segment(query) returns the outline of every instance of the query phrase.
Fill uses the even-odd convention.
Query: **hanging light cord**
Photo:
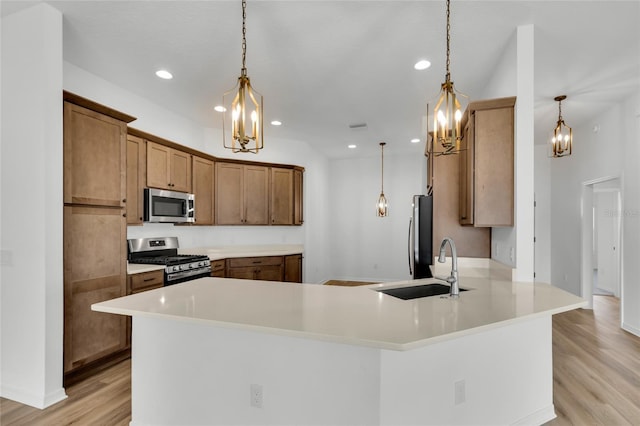
[[[381,144],[380,142],[381,148],[381,193],[384,193],[384,147],[385,143],[383,141]]]
[[[447,22],[446,27],[446,82],[450,81],[450,0],[447,0],[446,19]]]
[[[242,20],[243,18],[242,27],[242,65],[241,74],[246,77],[246,19],[246,0],[242,0]]]
[[[560,100],[559,103],[559,116],[558,120],[559,122],[563,121],[561,113],[561,104],[562,100]]]

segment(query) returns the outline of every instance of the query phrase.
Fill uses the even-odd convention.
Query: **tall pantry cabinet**
[[[126,317],[95,312],[91,310],[91,304],[126,295],[126,183],[127,123],[133,121],[132,117],[72,94],[64,92],[64,215],[64,363],[65,383],[91,366],[93,362],[126,353],[128,347]]]

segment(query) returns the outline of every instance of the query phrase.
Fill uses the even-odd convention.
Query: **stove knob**
[[[179,266],[173,266],[173,271],[178,271],[180,270]]]

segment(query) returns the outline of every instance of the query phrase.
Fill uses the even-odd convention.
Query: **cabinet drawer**
[[[129,292],[131,294],[156,288],[162,287],[164,284],[164,272],[161,270],[157,271],[154,271],[130,275],[129,278],[130,285]]]
[[[214,272],[223,271],[225,268],[225,260],[223,259],[219,260],[217,260],[211,261],[211,269],[212,273]]]
[[[231,268],[237,267],[258,266],[270,266],[268,265],[280,266],[283,262],[282,256],[267,256],[263,257],[256,257],[238,258],[234,258],[228,259],[230,269]]]

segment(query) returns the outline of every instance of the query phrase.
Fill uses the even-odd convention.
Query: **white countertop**
[[[272,245],[258,245],[236,246],[220,246],[193,248],[179,248],[178,253],[183,254],[206,255],[212,260],[240,257],[285,256],[283,255],[302,254],[304,245],[288,244]]]
[[[204,278],[91,305],[93,310],[124,315],[160,318],[314,339],[393,350],[407,350],[537,317],[568,311],[586,305],[583,299],[547,284],[517,283],[499,279],[465,276],[460,279],[460,286],[469,290],[462,293],[458,300],[436,296],[410,300],[402,300],[375,291],[375,289],[424,284],[434,280],[405,281],[354,287],[347,287],[216,278]]]
[[[303,254],[304,245],[284,244],[278,245],[258,245],[236,246],[218,246],[190,248],[178,248],[178,254],[205,255],[213,260],[242,257],[283,256],[294,254]],[[163,265],[131,264],[127,263],[127,274],[129,275],[165,269]]]

